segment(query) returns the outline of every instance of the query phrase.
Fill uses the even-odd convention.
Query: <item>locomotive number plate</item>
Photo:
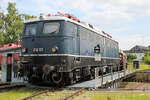
[[[95,57],[95,61],[101,61],[101,54],[97,54],[96,52]]]

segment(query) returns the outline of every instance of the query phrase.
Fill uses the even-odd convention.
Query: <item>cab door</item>
[[[74,37],[75,35],[74,42],[75,43],[74,45],[75,47],[74,46],[75,51],[75,55],[80,55],[80,37],[79,30],[77,25],[74,25]]]
[[[12,74],[12,70],[13,58],[12,54],[8,53],[10,54],[7,54],[7,72],[6,76],[7,74],[6,81],[9,82],[11,81]]]

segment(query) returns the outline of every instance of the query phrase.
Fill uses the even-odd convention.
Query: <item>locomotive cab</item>
[[[57,83],[62,79],[59,80],[61,74],[60,73],[64,72],[68,72],[72,70],[71,64],[74,63],[73,60],[76,59],[72,56],[68,56],[71,55],[75,55],[79,54],[79,34],[77,34],[77,25],[74,24],[70,22],[63,20],[44,20],[40,21],[34,21],[25,23],[24,26],[22,41],[22,58],[23,68],[24,66],[28,71],[33,73],[29,76],[33,76],[36,78],[40,76],[43,76],[38,79],[47,80],[52,80],[46,78],[51,74],[51,76],[55,76],[53,78],[53,82],[54,80],[56,84]],[[28,81],[33,81],[33,77]],[[54,75],[53,75],[50,73],[54,73]],[[57,80],[57,76],[59,77]],[[56,81],[55,79],[56,77]]]
[[[79,53],[78,49],[77,49],[73,47],[77,47],[76,46],[73,40],[77,39],[77,26],[74,24],[70,22],[62,21],[42,21],[44,22],[39,22],[25,23],[25,25],[23,33],[23,40],[22,38],[23,44],[22,43],[23,47],[22,52],[24,54],[77,54]],[[68,43],[70,44],[72,45],[68,45]],[[25,41],[27,42],[24,42]]]

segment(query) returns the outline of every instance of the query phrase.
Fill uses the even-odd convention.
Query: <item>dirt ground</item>
[[[134,89],[150,89],[150,83],[146,83],[136,82],[122,82],[119,87],[119,88],[123,88]]]

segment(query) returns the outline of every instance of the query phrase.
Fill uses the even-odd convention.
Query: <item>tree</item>
[[[28,20],[32,18],[36,18],[36,16],[32,16],[27,14],[20,14],[23,21]]]
[[[1,9],[0,7],[0,46],[3,45],[4,39],[4,35],[3,37],[4,31],[4,14],[2,10]]]
[[[17,9],[15,7],[16,4],[14,3],[10,3],[9,1],[8,6],[7,10],[9,12],[6,14],[4,18],[5,22],[4,24],[5,26],[5,31],[4,35],[5,39],[4,42],[5,44],[18,42],[20,38],[22,30],[22,28],[23,26],[21,17],[18,13]]]
[[[136,55],[128,54],[127,55],[127,59],[128,61],[132,61],[132,60],[137,58],[137,56]]]
[[[150,56],[150,51],[148,51],[144,53],[144,56]]]
[[[17,8],[15,6],[17,5],[14,3],[9,2],[8,5],[7,11],[8,13],[3,16],[4,23],[2,22],[4,25],[4,29],[2,30],[3,34],[4,35],[0,37],[3,37],[3,42],[4,44],[15,43],[20,42],[21,40],[23,25],[23,21],[31,18],[33,18],[36,16],[31,16],[27,14],[19,14]]]

